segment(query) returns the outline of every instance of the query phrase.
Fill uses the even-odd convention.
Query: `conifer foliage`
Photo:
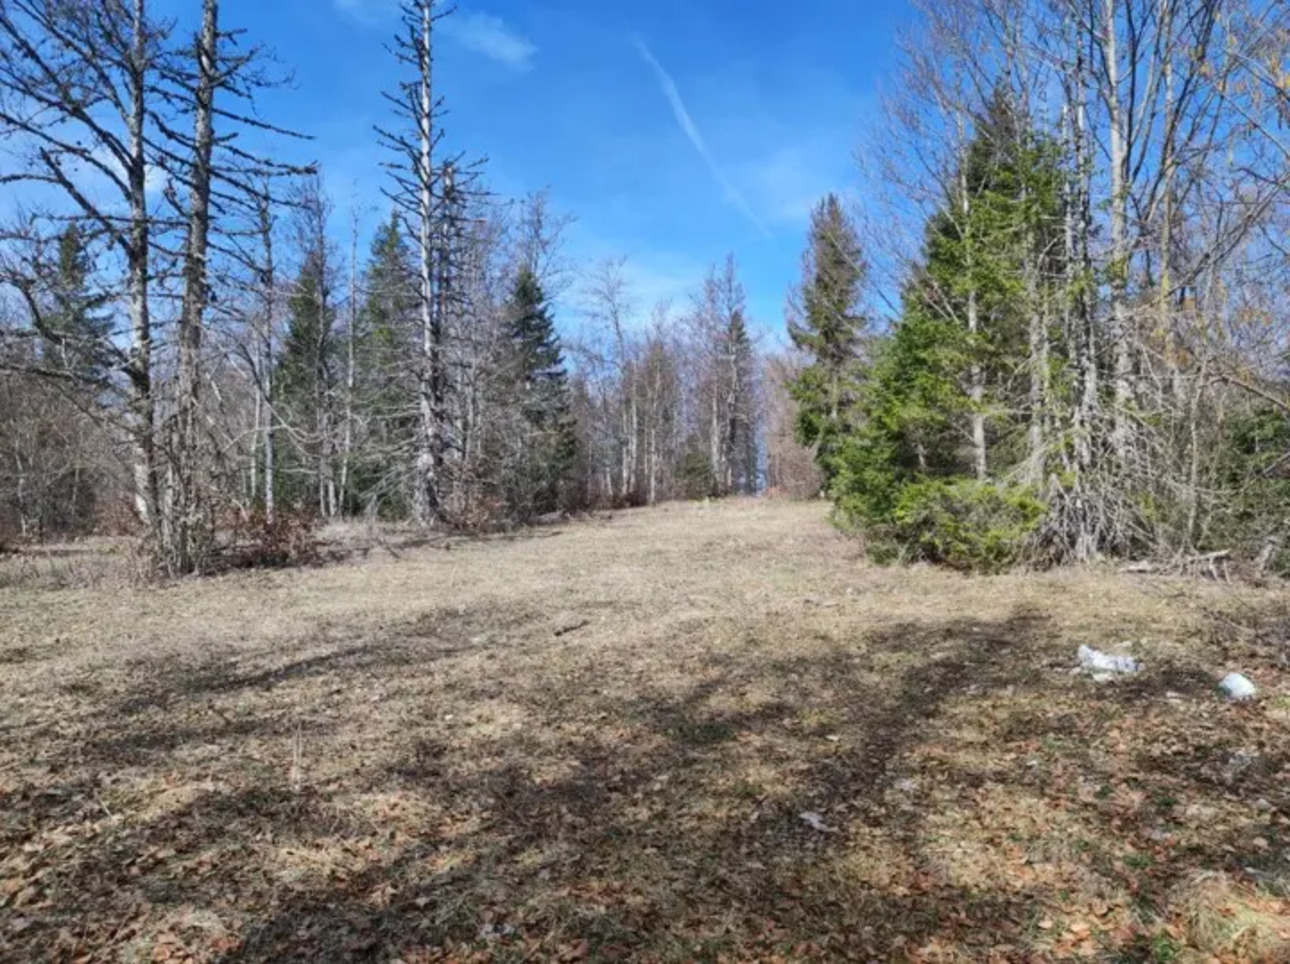
[[[789,323],[789,335],[793,344],[809,361],[791,382],[790,391],[798,409],[797,432],[800,442],[813,448],[827,484],[836,475],[838,449],[853,428],[852,417],[862,370],[862,352],[867,325],[860,303],[866,271],[857,234],[838,197],[832,194],[824,198],[812,213],[808,246],[804,259],[802,284]]]
[[[506,460],[502,485],[508,515],[524,521],[557,510],[561,506],[577,456],[577,435],[570,409],[569,386],[562,349],[549,304],[538,277],[530,266],[520,266],[507,307],[502,368],[511,407],[512,456]]]
[[[1286,474],[1263,460],[1285,458],[1283,421],[1290,410],[1284,311],[1275,306],[1284,282],[1285,252],[1273,236],[1283,230],[1287,187],[1284,146],[1268,140],[1285,102],[1278,72],[1262,66],[1286,57],[1285,5],[1178,0],[995,5],[970,2],[923,5],[924,38],[911,49],[878,153],[895,222],[922,228],[878,237],[887,271],[883,291],[899,303],[870,339],[858,339],[847,306],[864,278],[858,249],[827,198],[814,215],[802,291],[788,330],[807,363],[793,383],[801,439],[813,445],[840,523],[863,533],[873,556],[888,559],[926,559],[972,570],[1144,555],[1179,567],[1213,552],[1242,556],[1255,570],[1286,569]]]

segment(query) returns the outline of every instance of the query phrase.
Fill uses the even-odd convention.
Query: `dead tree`
[[[123,425],[130,441],[134,498],[138,517],[159,540],[159,467],[153,361],[152,281],[158,272],[154,261],[168,253],[159,237],[176,226],[150,212],[149,175],[158,160],[158,133],[149,120],[164,73],[174,67],[167,29],[148,16],[145,0],[105,0],[99,5],[62,3],[51,0],[11,0],[0,8],[0,126],[26,138],[31,145],[21,169],[0,177],[0,183],[39,183],[54,189],[67,200],[67,208],[27,223],[23,240],[37,244],[48,223],[58,224],[69,209],[115,249],[123,268],[129,328],[127,346],[103,345],[124,378]],[[52,334],[35,295],[35,276],[10,264],[5,281],[23,296],[33,325],[46,336]],[[90,171],[106,185],[117,204],[97,202],[84,188],[79,171]]]
[[[414,515],[420,522],[447,521],[443,496],[447,422],[444,329],[439,284],[443,271],[444,223],[442,169],[435,158],[442,138],[439,122],[443,104],[434,91],[434,25],[445,15],[437,0],[405,0],[401,6],[401,32],[396,36],[393,52],[397,61],[410,75],[385,97],[393,106],[398,128],[376,130],[396,159],[388,164],[395,185],[385,193],[399,208],[415,242],[419,285],[418,304],[420,323],[419,355],[416,365],[420,419],[412,486]]]
[[[128,336],[120,340],[110,331],[97,347],[110,366],[101,388],[121,394],[120,427],[130,443],[135,504],[163,572],[180,573],[202,566],[197,530],[210,527],[206,454],[200,442],[202,337],[207,307],[214,296],[212,256],[239,257],[236,245],[227,243],[235,222],[253,212],[265,181],[301,170],[248,152],[232,143],[238,128],[288,134],[235,106],[269,82],[257,68],[260,50],[232,51],[233,34],[220,29],[217,0],[204,0],[201,28],[191,47],[173,44],[169,29],[151,18],[145,0],[105,0],[96,3],[53,0],[11,0],[0,7],[0,124],[31,144],[20,170],[4,177],[4,182],[45,184],[59,200],[25,225],[26,231],[10,248],[39,248],[43,234],[72,217],[89,226],[111,251],[102,271],[121,277],[115,289],[129,319]],[[174,339],[174,402],[161,411],[153,307],[171,297],[181,303]],[[3,281],[24,295],[34,329],[53,331],[43,319],[35,276],[11,253]],[[86,188],[86,171],[107,191]]]

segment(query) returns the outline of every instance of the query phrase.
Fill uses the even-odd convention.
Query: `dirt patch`
[[[1265,959],[1284,950],[1290,863],[1290,684],[1277,636],[1277,592],[1182,580],[1079,572],[975,580],[927,569],[877,570],[826,526],[820,506],[755,502],[667,507],[541,530],[540,536],[399,543],[397,551],[353,552],[345,563],[298,572],[239,573],[157,589],[0,589],[0,956],[7,960],[785,960],[1100,960]],[[1070,673],[1079,643],[1129,649],[1149,666],[1139,679],[1099,685]],[[1223,703],[1211,684],[1230,668],[1253,675],[1265,697],[1247,706]]]

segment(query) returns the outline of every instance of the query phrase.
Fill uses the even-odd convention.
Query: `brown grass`
[[[1090,572],[972,579],[929,569],[874,569],[824,523],[820,505],[753,502],[669,507],[489,539],[375,540],[343,532],[350,561],[308,570],[237,573],[163,588],[0,588],[0,958],[7,960],[799,960],[1274,960],[1286,950],[1290,788],[1284,610],[1277,591]],[[1149,665],[1140,679],[1100,685],[1070,672],[1079,643],[1129,648]],[[1228,668],[1250,672],[1266,696],[1249,706],[1222,703],[1212,685]]]

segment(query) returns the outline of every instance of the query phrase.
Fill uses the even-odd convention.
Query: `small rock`
[[[1213,807],[1199,804],[1190,804],[1183,810],[1183,817],[1189,824],[1194,826],[1207,824],[1213,821],[1218,815],[1217,809]]]
[[[895,782],[892,787],[902,793],[912,793],[916,791],[918,787],[918,781],[912,778],[905,778]]]

